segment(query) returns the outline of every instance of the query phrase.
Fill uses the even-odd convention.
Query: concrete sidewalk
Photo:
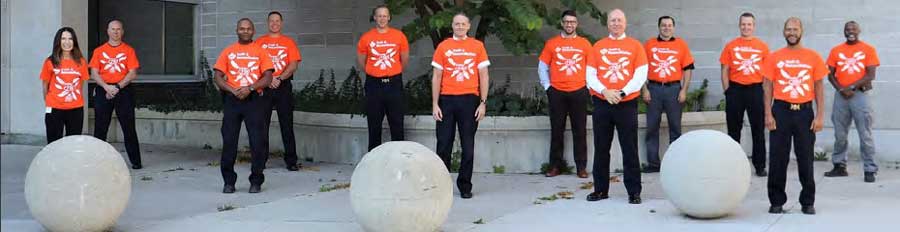
[[[578,188],[590,180],[566,176],[546,178],[541,175],[511,175],[476,173],[473,180],[475,198],[462,201],[455,192],[453,208],[441,231],[554,231],[573,229],[592,231],[612,229],[623,231],[835,231],[893,231],[900,227],[896,216],[900,211],[900,170],[882,168],[875,184],[862,182],[861,163],[850,163],[851,176],[843,178],[824,178],[821,173],[831,168],[830,162],[816,162],[818,216],[801,215],[797,201],[800,187],[793,162],[788,177],[788,214],[768,215],[765,178],[753,177],[750,192],[742,205],[730,216],[714,220],[692,219],[682,215],[664,198],[657,174],[644,174],[643,205],[629,205],[622,182],[611,183],[611,199],[597,202],[587,202],[583,199],[591,191]],[[219,151],[176,147],[143,145],[145,169],[132,172],[133,188],[129,205],[113,231],[363,231],[356,223],[349,201],[348,189],[325,191],[327,187],[349,182],[353,166],[317,163],[303,163],[307,167],[299,172],[288,172],[279,158],[270,159],[263,191],[259,194],[247,194],[249,164],[243,163],[236,167],[239,177],[237,194],[220,194],[222,182],[217,165]],[[31,218],[23,197],[24,177],[31,160],[41,147],[3,144],[2,149],[2,217],[0,228],[4,231],[42,231],[41,226]],[[538,200],[563,191],[574,191],[574,199]],[[114,144],[119,150],[124,150],[121,144]],[[235,209],[218,211],[229,206]]]

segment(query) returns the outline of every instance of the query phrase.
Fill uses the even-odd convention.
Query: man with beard
[[[829,71],[821,57],[813,50],[802,46],[801,39],[804,31],[800,18],[792,17],[785,22],[783,33],[788,46],[772,53],[766,57],[762,66],[762,73],[765,78],[763,86],[764,94],[765,123],[770,132],[770,172],[767,185],[770,205],[769,213],[776,214],[784,213],[783,206],[788,198],[785,191],[786,174],[790,156],[790,147],[794,148],[800,180],[802,187],[799,200],[804,214],[814,214],[815,186],[813,170],[813,147],[815,143],[815,133],[823,128],[824,109],[823,80]],[[817,110],[812,109],[813,99]]]

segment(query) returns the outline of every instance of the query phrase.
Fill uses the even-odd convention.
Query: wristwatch
[[[626,95],[624,92],[625,91],[619,91],[620,95],[620,97],[624,98]]]

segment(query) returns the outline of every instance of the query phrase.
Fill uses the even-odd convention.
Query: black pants
[[[392,141],[400,141],[404,140],[404,126],[405,104],[403,94],[403,84],[402,73],[397,75],[383,78],[376,78],[367,76],[365,83],[365,93],[366,97],[365,110],[367,116],[368,128],[368,149],[370,151],[382,143],[382,125],[385,115],[387,116]]]
[[[573,140],[573,154],[577,170],[583,170],[586,168],[587,156],[586,152],[587,148],[586,141],[586,105],[589,98],[589,94],[587,88],[583,88],[570,92],[566,92],[550,87],[547,91],[551,129],[550,158],[550,166],[565,169],[567,165],[563,155],[564,143],[564,133],[566,129],[566,121],[567,117],[571,120],[571,124]]]
[[[292,85],[291,81],[287,80],[281,82],[278,88],[269,90],[266,94],[271,94],[268,98],[271,105],[266,107],[264,121],[266,125],[264,126],[266,134],[268,135],[269,125],[271,121],[272,110],[273,106],[277,113],[280,131],[283,142],[284,152],[284,159],[285,165],[289,167],[296,166],[298,159],[296,151],[296,146],[295,137],[293,129],[293,110],[294,112]],[[268,147],[268,140],[266,140],[266,147]]]
[[[729,136],[733,138],[736,142],[740,143],[744,115],[746,111],[749,119],[752,138],[752,163],[756,169],[766,168],[765,139],[765,131],[763,103],[763,92],[761,84],[744,85],[730,81],[729,88],[725,91],[726,105],[726,120]]]
[[[649,168],[660,168],[659,146],[660,142],[659,132],[661,121],[662,113],[666,113],[669,138],[669,145],[682,135],[681,127],[682,109],[683,104],[678,102],[678,98],[682,85],[677,81],[673,83],[668,83],[664,85],[657,82],[649,82],[646,87],[650,93],[651,99],[647,106],[646,118],[647,122],[647,127],[645,139],[646,148],[647,162]]]
[[[592,114],[594,138],[594,159],[593,168],[594,192],[608,192],[610,171],[610,151],[615,132],[617,132],[622,155],[624,174],[624,184],[629,195],[639,195],[642,190],[641,182],[640,163],[638,154],[637,135],[637,112],[637,100],[632,100],[613,105],[595,96],[593,98],[594,110]]]
[[[791,104],[777,100],[773,104],[772,111],[776,124],[776,129],[770,132],[770,152],[771,160],[769,164],[770,170],[767,184],[769,201],[772,206],[782,206],[787,200],[785,189],[786,177],[792,144],[796,156],[799,178],[802,188],[800,193],[799,202],[804,206],[813,206],[815,199],[815,186],[813,166],[813,149],[816,139],[815,134],[810,128],[815,117],[811,103],[801,104],[800,110],[791,110]]]
[[[131,86],[126,86],[125,88],[121,88],[115,97],[111,99],[106,98],[106,90],[99,86],[94,87],[94,102],[95,120],[94,137],[106,141],[113,111],[115,111],[119,123],[122,130],[126,149],[130,162],[134,165],[140,165],[142,164],[138,138],[135,126],[135,102],[134,91]]]
[[[437,148],[437,153],[449,170],[451,166],[451,156],[456,130],[459,129],[462,150],[462,154],[459,172],[458,171],[457,186],[462,194],[471,192],[472,188],[471,178],[472,178],[474,155],[474,137],[478,126],[474,115],[477,108],[480,103],[480,98],[475,95],[440,95],[438,103],[443,115],[442,121],[437,122],[436,126]]]
[[[227,93],[223,93],[223,118],[221,131],[223,140],[223,147],[220,168],[225,184],[230,185],[234,185],[236,181],[237,175],[234,170],[234,166],[237,155],[238,141],[241,129],[241,123],[243,122],[248,134],[251,153],[251,174],[249,178],[250,184],[259,185],[263,183],[265,179],[263,173],[268,157],[268,149],[266,142],[268,138],[265,121],[266,111],[270,101],[266,95],[260,95],[254,90],[248,97],[242,100],[237,99],[234,95]]]
[[[52,109],[50,113],[45,113],[45,123],[47,142],[49,144],[63,137],[65,131],[65,136],[78,135],[82,133],[83,125],[83,107],[78,108],[65,110],[61,109]]]

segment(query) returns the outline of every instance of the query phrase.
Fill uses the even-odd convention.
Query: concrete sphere
[[[424,146],[414,142],[401,141],[382,144],[365,155],[357,165],[352,175],[350,191],[351,202],[357,221],[365,231],[420,232],[436,231],[446,220],[452,203],[452,178],[441,160],[435,153]]]
[[[108,143],[90,136],[77,135],[65,137],[46,146],[34,157],[26,174],[24,191],[26,202],[33,217],[49,231],[103,231],[112,227],[127,206],[131,190],[131,177],[125,162],[118,151]]]
[[[750,164],[741,146],[727,135],[718,131],[708,130],[696,130],[683,135],[670,145],[662,161],[660,175],[662,186],[667,198],[682,212],[690,216],[698,218],[717,218],[729,214],[741,204],[750,186]]]

